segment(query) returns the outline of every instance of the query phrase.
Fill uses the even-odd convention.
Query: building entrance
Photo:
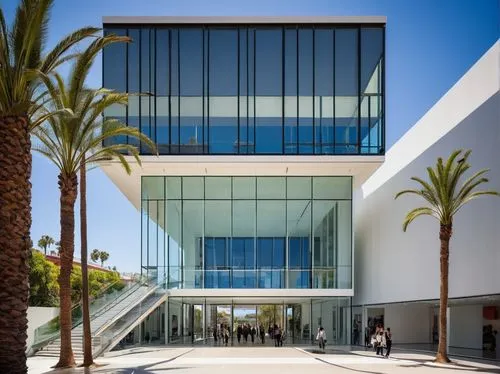
[[[339,297],[316,299],[298,298],[287,300],[278,300],[252,299],[247,301],[243,298],[230,300],[226,298],[172,298],[167,301],[168,317],[167,325],[168,337],[167,344],[230,346],[271,346],[279,344],[288,345],[314,344],[317,329],[321,326],[325,328],[330,344],[348,344],[350,335],[349,327],[350,315],[349,298]],[[281,338],[276,342],[276,336]]]

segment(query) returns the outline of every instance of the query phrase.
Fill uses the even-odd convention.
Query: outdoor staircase
[[[150,286],[146,285],[137,285],[91,314],[91,331],[93,351],[95,357],[106,350],[110,350],[115,345],[130,331],[142,321],[151,311],[152,306],[156,307],[164,301],[166,297],[164,292],[158,291],[162,289],[156,284]],[[73,353],[77,362],[83,361],[83,325],[80,323],[73,328],[71,337]],[[39,349],[34,356],[59,357],[60,349],[60,338],[58,337]],[[125,334],[122,333],[126,330]]]

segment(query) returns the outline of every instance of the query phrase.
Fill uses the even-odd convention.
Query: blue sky
[[[49,46],[76,28],[88,25],[101,26],[102,16],[111,15],[183,15],[187,16],[240,15],[387,15],[386,52],[386,131],[388,148],[393,144],[448,90],[499,37],[500,12],[498,0],[276,0],[254,0],[250,1],[228,0],[96,0],[76,1],[56,0],[53,8],[49,32]],[[138,271],[140,267],[140,215],[120,192],[100,170],[93,170],[88,177],[88,193],[89,249],[99,248],[110,252],[109,265],[115,265],[122,271]],[[32,203],[33,223],[31,233],[34,244],[44,233],[59,239],[59,192],[57,184],[57,170],[44,158],[34,154],[32,181]],[[17,0],[5,0],[1,5],[9,24],[12,20]],[[89,85],[97,87],[101,85],[101,68],[99,60],[91,74]],[[79,226],[75,239],[75,255],[79,257]]]

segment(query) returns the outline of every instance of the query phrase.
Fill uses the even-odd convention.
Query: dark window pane
[[[285,61],[285,70],[284,74],[285,78],[284,86],[285,90],[285,106],[284,121],[285,153],[290,154],[296,154],[298,150],[297,147],[297,118],[298,112],[297,103],[298,97],[297,86],[298,82],[297,75],[297,29],[285,29],[285,49],[284,53]]]
[[[215,257],[215,252],[214,239],[212,238],[205,238],[204,244],[205,246],[205,265],[206,269],[215,269],[216,264]]]
[[[156,111],[155,115],[156,119],[156,138],[158,150],[160,154],[167,154],[170,152],[169,145],[170,134],[169,133],[169,100],[168,96],[169,92],[169,65],[170,61],[169,56],[169,30],[163,29],[158,29],[156,32],[156,87],[155,86],[156,94]]]
[[[141,30],[141,43],[140,47],[141,53],[141,65],[140,70],[141,79],[140,86],[141,92],[145,93],[149,93],[151,89],[150,84],[150,73],[151,69],[150,62],[150,37],[151,29],[147,28]]]
[[[245,243],[244,239],[240,238],[233,238],[232,241],[232,249],[231,253],[232,257],[232,264],[233,268],[239,269],[243,269],[245,266]]]
[[[180,144],[181,144],[180,153],[185,154],[196,154],[203,153],[203,106],[202,102],[203,84],[203,58],[202,54],[203,48],[203,35],[201,29],[180,29],[179,34],[180,52],[179,56],[180,72]]]
[[[128,93],[135,93],[139,92],[139,79],[140,75],[139,68],[139,56],[140,34],[140,30],[136,29],[129,29],[129,37],[131,38],[131,42],[128,45]]]
[[[226,256],[226,239],[224,238],[215,238],[215,255],[216,259],[215,260],[217,269],[218,268],[225,268],[227,267]]]
[[[284,238],[274,238],[273,255],[273,268],[277,269],[281,269],[284,268],[285,260],[285,242]]]
[[[282,117],[283,113],[282,102],[282,30],[278,29],[274,30],[256,30],[256,64],[255,68],[256,80],[256,95],[255,99],[256,109],[256,153],[282,153]]]
[[[307,270],[310,266],[310,262],[311,250],[309,244],[309,238],[302,238],[301,248],[302,260],[302,268]]]
[[[249,29],[240,29],[239,34],[239,83],[240,87],[239,96],[239,120],[240,124],[239,131],[239,148],[238,153],[243,154],[253,153],[252,145],[249,141],[249,131],[248,124],[249,104],[250,104],[248,96],[249,76],[248,68],[249,64],[249,53],[248,49]]]
[[[263,267],[271,268],[272,266],[273,238],[257,238],[257,251],[258,251],[257,255],[258,267],[262,268]]]
[[[209,69],[210,78],[209,93],[209,105],[210,115],[209,138],[210,141],[209,148],[210,153],[237,153],[238,125],[238,35],[237,30],[230,29],[228,30],[210,30],[210,42],[209,46],[210,50]]]
[[[170,108],[170,140],[171,142],[170,153],[179,153],[179,106],[180,102],[179,97],[179,40],[178,41],[179,33],[177,29],[171,29],[171,35],[170,68],[170,87],[171,91]]]
[[[300,268],[301,266],[301,255],[300,250],[301,250],[300,246],[301,242],[300,238],[289,238],[289,264],[290,268]]]
[[[245,246],[245,268],[248,269],[254,269],[255,267],[255,254],[254,239],[252,238],[246,238],[245,240],[244,238]]]
[[[299,45],[298,54],[299,60],[298,64],[299,94],[299,131],[298,138],[300,154],[309,154],[313,153],[313,31],[310,29],[299,29]]]
[[[333,57],[334,49],[333,30],[319,29],[315,31],[315,66],[314,73],[315,95],[315,153],[324,154],[333,154],[334,139],[333,115],[334,63]]]
[[[357,153],[357,148],[358,108],[358,56],[357,29],[336,29],[335,34],[335,92],[336,96],[335,107],[335,131],[336,153]]]
[[[105,47],[103,52],[104,58],[104,68],[103,83],[104,87],[115,90],[119,92],[126,92],[126,43],[113,43]],[[104,32],[105,35],[110,35],[112,34],[120,36],[126,36],[126,29],[106,29]]]
[[[164,96],[168,95],[169,77],[169,30],[161,29],[156,30],[156,94],[159,96]]]

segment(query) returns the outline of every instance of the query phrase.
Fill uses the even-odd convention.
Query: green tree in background
[[[29,305],[34,306],[55,307],[59,306],[59,286],[57,280],[59,273],[59,267],[50,261],[39,251],[32,249],[29,261],[30,270],[29,274],[30,290]],[[90,299],[94,299],[102,294],[104,289],[108,293],[122,289],[125,285],[117,271],[103,271],[98,269],[89,271],[89,293]],[[74,265],[72,271],[70,280],[71,284],[71,299],[72,305],[79,303],[82,297],[82,285],[81,266]]]
[[[44,254],[46,255],[47,253],[47,249],[50,249],[50,246],[54,244],[55,244],[55,242],[53,238],[48,235],[44,235],[39,239],[38,244],[39,248],[44,250]]]
[[[109,258],[109,253],[105,251],[101,251],[99,255],[99,258],[101,262],[101,267],[103,266],[104,262],[108,260]]]
[[[403,224],[403,232],[407,230],[408,225],[418,217],[425,215],[433,217],[439,222],[440,256],[440,297],[439,320],[439,343],[435,361],[443,363],[450,361],[447,354],[447,317],[448,295],[449,261],[449,245],[452,234],[452,227],[454,215],[466,204],[472,200],[485,195],[500,195],[497,191],[475,191],[476,187],[489,181],[484,177],[489,169],[483,169],[473,174],[460,186],[459,182],[467,170],[471,167],[468,161],[471,151],[467,151],[462,154],[463,150],[455,150],[445,162],[439,157],[434,168],[428,166],[427,171],[430,182],[425,181],[417,176],[410,179],[420,184],[420,189],[410,189],[399,192],[394,198],[397,198],[405,194],[415,194],[426,201],[426,205],[412,210],[406,215]]]
[[[258,323],[266,328],[270,325],[272,326],[275,324],[280,324],[281,319],[279,317],[280,313],[276,305],[261,305],[258,309],[257,319]]]
[[[46,259],[42,253],[34,249],[32,249],[29,261],[29,282],[30,286],[29,301],[29,306],[50,307],[56,307],[59,303],[59,298],[58,294],[59,290],[57,279],[59,272],[59,267]]]
[[[100,250],[98,249],[93,249],[93,250],[90,255],[92,261],[94,262],[98,262],[100,257]]]
[[[91,252],[90,257],[93,262],[99,262],[100,260],[101,266],[102,267],[104,263],[104,262],[108,260],[110,255],[109,254],[108,252],[99,250],[100,249],[95,249]]]

